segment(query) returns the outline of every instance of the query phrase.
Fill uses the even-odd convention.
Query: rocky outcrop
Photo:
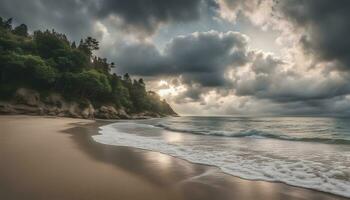
[[[15,96],[14,95],[14,100],[16,104],[21,104],[31,106],[38,106],[40,101],[40,97],[39,93],[33,90],[25,89],[26,88],[21,88],[17,90]]]
[[[12,101],[6,102],[0,102],[0,114],[17,114],[40,115],[44,115],[66,117],[82,118],[89,119],[94,118],[94,114],[95,112],[93,106],[89,103],[83,106],[75,102],[69,102],[65,100],[61,95],[57,94],[51,94],[46,97],[40,98],[40,94],[36,91],[22,88],[17,90]]]
[[[21,88],[17,90],[12,100],[4,102],[0,101],[0,114],[15,114],[38,115],[43,115],[64,117],[68,117],[90,119],[98,118],[103,119],[143,119],[159,117],[163,117],[164,116],[157,113],[148,112],[144,112],[130,115],[122,108],[118,109],[111,105],[103,105],[97,108],[96,108],[88,101],[83,102],[79,103],[65,100],[61,95],[53,93],[47,96],[43,97],[37,92],[33,90]]]
[[[131,119],[145,119],[154,118],[158,118],[163,117],[163,116],[157,113],[149,112],[140,112],[142,113],[133,114],[131,117]]]
[[[96,110],[95,115],[95,117],[103,119],[118,119],[120,118],[119,115],[118,111],[112,106],[101,106],[100,108]]]

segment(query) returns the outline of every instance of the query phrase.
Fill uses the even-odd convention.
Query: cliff
[[[155,118],[167,116],[178,116],[169,106],[170,110],[168,112],[162,113],[148,111],[136,113],[130,113],[124,108],[118,108],[110,104],[96,106],[87,100],[83,102],[68,101],[59,94],[55,93],[52,93],[45,96],[39,94],[37,91],[23,88],[19,88],[11,100],[0,101],[0,114],[14,114],[37,115],[68,117],[90,119],[98,118],[101,119],[138,119]]]

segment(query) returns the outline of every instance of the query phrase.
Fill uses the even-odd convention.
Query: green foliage
[[[20,85],[25,85],[33,87],[46,87],[51,85],[55,81],[56,73],[54,69],[46,64],[44,60],[37,56],[29,55],[20,55],[13,53],[1,55],[0,56],[1,69],[0,67],[1,82],[8,83],[12,83]]]
[[[50,64],[56,68],[58,70],[62,72],[80,72],[85,69],[89,66],[89,58],[87,55],[80,51],[76,49],[62,49],[56,51],[56,57],[53,57],[49,59]]]
[[[86,53],[87,55],[92,56],[92,52],[99,49],[99,42],[95,39],[91,37],[87,37],[85,40],[81,40],[80,42],[79,49]]]
[[[111,97],[115,103],[118,107],[124,107],[129,109],[132,108],[132,103],[130,99],[130,95],[129,91],[127,87],[125,87],[125,84],[123,80],[115,74],[113,74],[110,81],[112,88],[112,92]]]
[[[0,28],[2,28],[8,30],[12,30],[12,18],[6,19],[8,20],[2,20],[4,19],[0,17]]]
[[[11,32],[10,30],[0,28],[0,52],[9,51],[14,51],[20,53],[30,53],[34,51],[35,51],[35,45],[33,41],[30,38],[26,37],[19,36],[12,33]]]
[[[35,31],[33,35],[29,35],[27,26],[22,24],[12,29],[12,19],[4,20],[0,17],[0,99],[8,99],[20,87],[29,87],[37,90],[41,93],[57,92],[63,95],[67,98],[77,100],[81,103],[89,101],[95,104],[99,104],[104,103],[113,104],[117,107],[124,107],[127,111],[136,113],[140,112],[149,111],[161,114],[174,114],[174,112],[165,101],[161,101],[158,95],[153,92],[147,92],[143,79],[134,80],[127,74],[122,77],[110,73],[115,63],[110,63],[104,58],[93,56],[93,51],[99,50],[99,42],[95,39],[91,37],[81,40],[78,48],[74,42],[70,42],[65,35],[52,30],[40,31]]]
[[[13,33],[20,36],[27,37],[28,35],[28,29],[26,25],[24,24],[22,24],[16,27],[15,28],[13,31]]]
[[[50,31],[47,30],[43,32],[41,31],[35,31],[34,34],[34,42],[35,42],[38,54],[45,59],[54,58],[56,58],[62,55],[66,51],[70,48],[70,46],[69,42],[64,34],[56,33],[54,30]]]
[[[66,73],[62,75],[58,82],[59,87],[63,93],[69,95],[74,94],[74,95],[82,98],[83,97],[94,100],[101,100],[102,97],[106,97],[112,90],[110,84],[106,75],[98,72],[94,70],[90,70],[88,71],[84,71],[80,73]]]
[[[79,85],[82,87],[81,91],[85,92],[92,96],[98,97],[100,95],[105,95],[111,92],[111,87],[109,83],[106,75],[98,72],[94,70],[89,70],[78,74]]]
[[[130,97],[133,103],[135,112],[140,112],[143,110],[149,110],[150,106],[149,107],[149,102],[147,98],[147,93],[145,88],[145,84],[144,84],[142,79],[141,79],[138,81],[134,80],[134,81],[131,88],[130,89]]]

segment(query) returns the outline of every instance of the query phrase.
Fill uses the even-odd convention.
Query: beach
[[[49,117],[21,116],[0,116],[0,199],[9,200],[52,200],[77,200],[82,199],[86,200],[133,199],[150,199],[154,200],[175,199],[201,200],[210,199],[237,199],[241,200],[250,199],[313,199],[317,200],[342,199],[346,198],[318,191],[291,186],[286,184],[262,181],[254,181],[238,178],[227,174],[215,167],[191,163],[187,161],[160,153],[127,147],[123,147],[101,144],[94,141],[92,136],[98,134],[99,127],[108,124],[108,122],[78,119]]]

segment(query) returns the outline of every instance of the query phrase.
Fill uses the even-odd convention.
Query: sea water
[[[112,145],[127,146],[160,152],[187,160],[191,162],[217,166],[226,173],[246,179],[254,180],[277,181],[296,186],[314,189],[350,197],[350,119],[346,118],[284,117],[258,118],[240,117],[176,117],[168,118],[134,121],[123,121],[101,127],[100,134],[93,136],[94,140],[101,143]]]

